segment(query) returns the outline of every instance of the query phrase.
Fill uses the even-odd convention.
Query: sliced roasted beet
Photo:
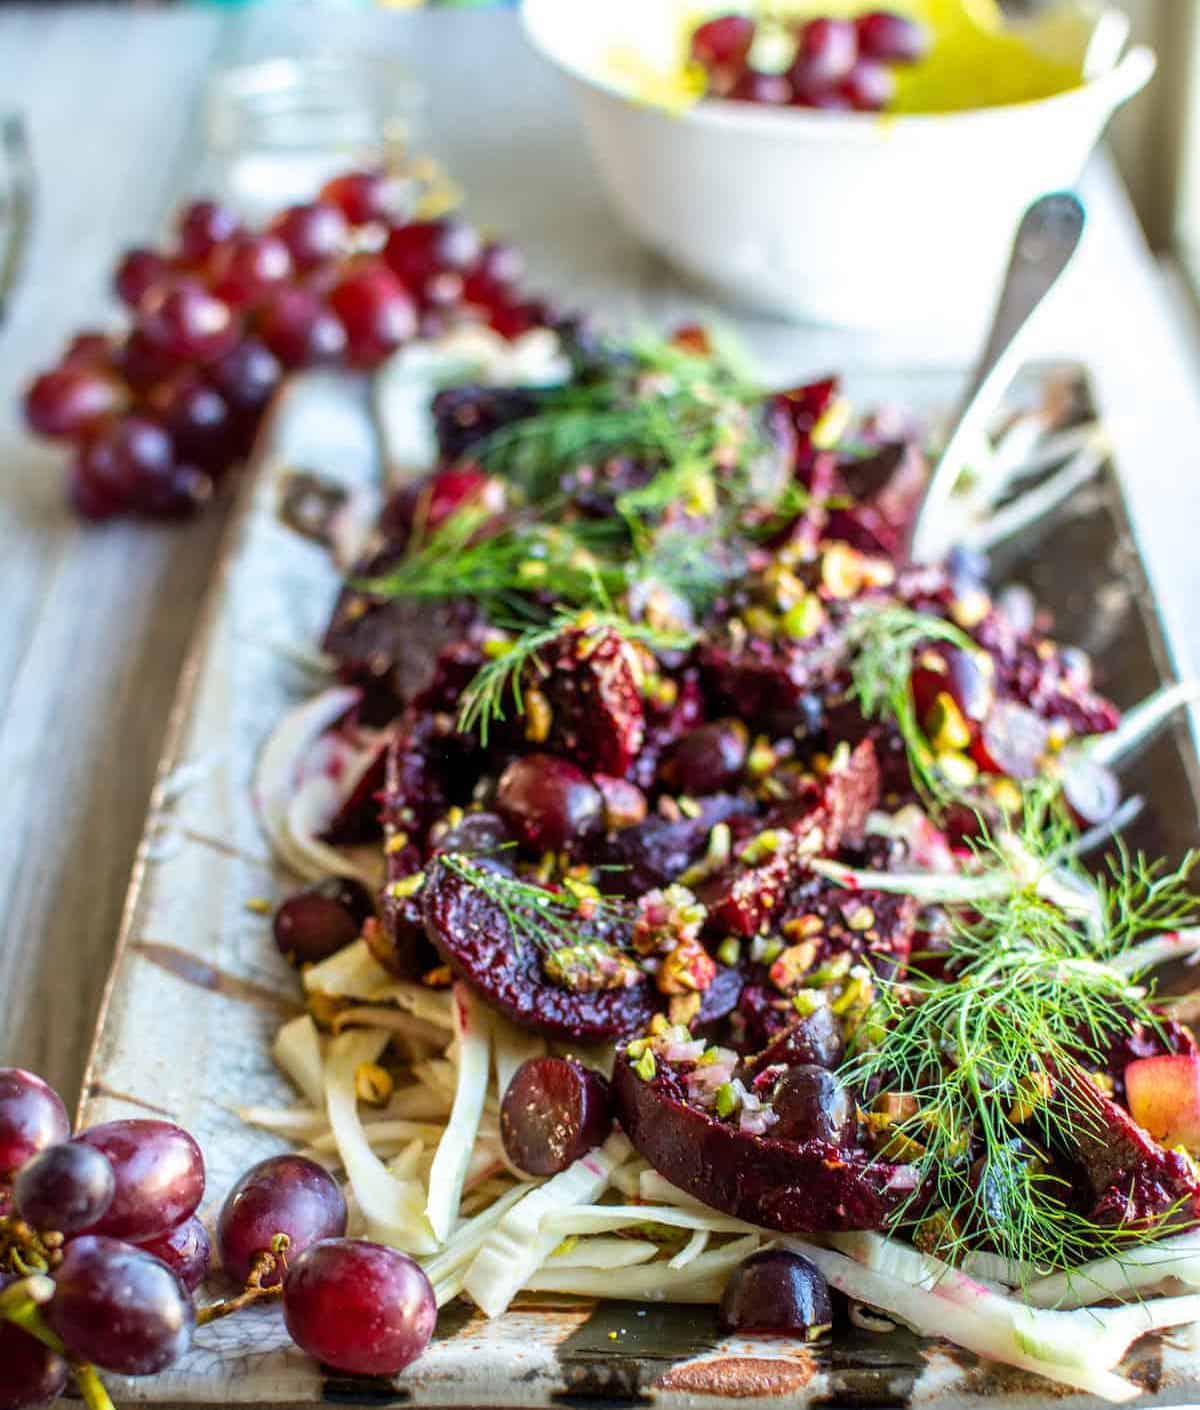
[[[348,797],[344,801],[325,833],[325,839],[337,846],[351,846],[374,842],[382,835],[381,798],[385,787],[387,771],[388,739],[380,738],[378,746]]]
[[[832,1307],[827,1285],[822,1274],[809,1260],[798,1254],[783,1249],[767,1249],[754,1254],[735,1269],[725,1287],[720,1306],[720,1321],[727,1329],[750,1334],[784,1334],[814,1341],[832,1326]]]
[[[547,1176],[561,1171],[606,1139],[612,1128],[612,1105],[609,1084],[601,1074],[572,1058],[549,1056],[526,1060],[517,1070],[501,1100],[500,1131],[505,1153],[516,1168],[532,1176]]]
[[[495,808],[523,847],[534,855],[562,851],[601,829],[604,821],[604,797],[581,768],[565,759],[551,754],[535,753],[518,758],[505,768],[496,786]]]
[[[700,1010],[694,1021],[694,1026],[699,1029],[719,1022],[727,1017],[736,1009],[745,980],[741,967],[718,965],[713,981],[702,993]]]
[[[861,552],[893,558],[900,554],[905,544],[909,525],[918,505],[928,472],[927,462],[916,443],[894,443],[883,447],[861,460],[839,464],[840,475],[855,503],[847,508],[833,510],[826,533],[830,539],[845,541]]]
[[[861,841],[869,813],[878,804],[881,788],[880,769],[873,740],[867,737],[857,744],[844,764],[830,770],[822,781],[822,802],[828,815],[824,827],[824,847],[827,852],[833,852],[846,845],[855,845]]]
[[[547,672],[537,683],[551,706],[551,723],[548,748],[576,762],[585,769],[625,777],[645,739],[645,723],[635,649],[612,629],[567,630],[541,658]]]
[[[912,1197],[917,1181],[917,1169],[851,1155],[823,1141],[794,1142],[768,1135],[755,1136],[721,1121],[686,1100],[681,1083],[673,1071],[661,1063],[654,1078],[645,1082],[634,1069],[634,1062],[623,1053],[618,1056],[612,1083],[617,1115],[633,1146],[667,1179],[711,1207],[768,1228],[792,1233],[881,1228],[890,1214]]]
[[[697,648],[704,689],[716,707],[742,718],[760,721],[774,733],[809,729],[814,699],[823,696],[836,682],[849,650],[842,632],[828,623],[805,641],[711,634]]]
[[[748,814],[753,805],[732,795],[716,795],[698,800],[699,815],[672,820],[655,814],[601,842],[595,860],[612,868],[607,886],[625,895],[636,897],[652,889],[670,884],[703,855],[712,829],[717,823]]]
[[[628,987],[578,992],[557,986],[546,979],[536,945],[514,935],[501,907],[465,878],[436,861],[431,864],[421,895],[426,934],[443,957],[484,999],[522,1027],[549,1037],[582,1041],[607,1039],[627,1034],[645,1026],[655,1010],[657,996],[648,981]],[[594,938],[606,942],[616,938],[597,923]]]

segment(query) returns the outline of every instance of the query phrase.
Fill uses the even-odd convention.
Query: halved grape
[[[832,1307],[826,1282],[819,1270],[805,1257],[785,1250],[769,1249],[752,1255],[734,1271],[725,1287],[720,1306],[720,1320],[725,1327],[741,1332],[787,1334],[813,1340],[828,1330],[832,1323]]]
[[[820,1140],[835,1146],[847,1146],[853,1143],[856,1121],[854,1104],[835,1075],[826,1068],[812,1064],[798,1064],[788,1069],[781,1078],[772,1099],[772,1105],[779,1119],[770,1135],[797,1141]]]
[[[392,1376],[417,1359],[429,1344],[438,1315],[432,1288],[423,1270],[405,1254],[372,1242],[338,1239],[318,1242],[301,1255],[290,1268],[284,1284],[284,1319],[290,1334],[300,1348],[320,1361],[349,1374]]]
[[[217,1244],[224,1269],[239,1282],[245,1282],[258,1255],[269,1251],[276,1235],[285,1234],[289,1241],[287,1253],[289,1262],[317,1241],[337,1238],[345,1233],[348,1215],[344,1197],[336,1182],[322,1166],[302,1156],[287,1154],[265,1159],[245,1173],[231,1191],[222,1208],[217,1225]],[[280,1280],[277,1272],[263,1279],[263,1286],[273,1286]]]
[[[1014,701],[1001,701],[994,706],[983,723],[980,737],[975,743],[973,752],[977,763],[986,771],[1020,780],[1028,780],[1039,776],[1042,758],[1049,744],[1049,727],[1033,710]]]
[[[130,1119],[110,1122],[85,1130],[76,1139],[102,1152],[112,1164],[116,1182],[115,1196],[105,1216],[89,1229],[90,1233],[137,1241],[158,1237],[193,1214],[203,1195],[205,1182],[203,1157],[194,1139],[178,1126],[162,1120]]]
[[[612,1125],[612,1104],[608,1081],[599,1073],[572,1058],[546,1057],[528,1059],[517,1069],[503,1097],[500,1115],[500,1129],[505,1153],[518,1170],[541,1177],[559,1172],[608,1138]]]
[[[67,1361],[9,1322],[0,1322],[0,1410],[28,1410],[51,1403],[65,1390],[69,1374]]]
[[[352,878],[330,877],[287,898],[276,911],[273,923],[274,939],[282,955],[295,965],[317,963],[356,940],[361,935],[365,921],[375,914],[375,905],[366,887]]]
[[[84,1235],[67,1244],[62,1261],[53,1276],[57,1291],[45,1310],[46,1319],[73,1355],[106,1369],[133,1377],[157,1374],[178,1359],[190,1346],[195,1320],[191,1299],[176,1273],[145,1251],[112,1238]]]
[[[46,1148],[21,1168],[14,1183],[15,1204],[21,1217],[35,1229],[70,1235],[95,1224],[108,1211],[114,1197],[117,1182],[111,1163],[101,1151],[80,1142],[67,1142]]]
[[[175,1272],[189,1292],[194,1292],[209,1274],[212,1260],[212,1245],[206,1228],[197,1217],[191,1216],[173,1229],[154,1239],[148,1240],[138,1245],[144,1251],[159,1259]]]
[[[70,1133],[69,1119],[61,1098],[39,1077],[20,1068],[0,1068],[0,1181],[8,1180],[30,1159],[44,1149],[66,1139]]]

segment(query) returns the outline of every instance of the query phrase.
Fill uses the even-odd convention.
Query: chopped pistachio
[[[524,691],[523,702],[526,739],[534,743],[544,743],[549,736],[553,721],[553,712],[549,701],[544,692],[535,687],[529,687]]]
[[[376,1063],[364,1062],[358,1065],[355,1071],[354,1082],[356,1096],[359,1101],[375,1107],[382,1107],[389,1101],[394,1088],[394,1081],[390,1073]]]
[[[396,881],[390,884],[390,894],[396,899],[405,899],[418,893],[424,884],[425,876],[423,871],[418,871]]]
[[[952,750],[946,750],[936,754],[936,762],[938,770],[951,786],[957,788],[967,788],[978,778],[978,766],[967,754]]]
[[[253,914],[264,915],[268,915],[272,913],[273,907],[271,901],[263,897],[251,897],[245,903],[245,909]]]
[[[741,945],[737,937],[729,936],[721,942],[717,950],[717,957],[721,963],[727,966],[734,966],[739,962],[741,954]]]
[[[725,1118],[731,1116],[739,1104],[738,1095],[731,1083],[727,1082],[717,1088],[715,1096],[715,1106],[718,1116]]]
[[[634,1070],[640,1079],[647,1082],[653,1080],[657,1072],[655,1056],[652,1050],[647,1049],[636,1062]]]
[[[956,702],[948,692],[942,691],[936,695],[925,722],[926,734],[935,752],[966,749],[971,741],[971,730]]]
[[[826,620],[825,610],[815,594],[808,594],[786,611],[781,621],[781,627],[785,635],[793,640],[805,640],[812,636],[819,630]]]

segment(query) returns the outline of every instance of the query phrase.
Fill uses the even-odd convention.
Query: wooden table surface
[[[205,81],[214,66],[284,52],[389,48],[404,56],[429,91],[429,144],[468,190],[471,213],[522,241],[539,284],[602,310],[609,320],[706,312],[710,305],[618,227],[593,179],[565,86],[523,43],[513,14],[205,7],[164,12],[131,8],[15,6],[0,9],[0,106],[19,108],[29,121],[39,182],[36,228],[22,284],[0,336],[0,1060],[32,1067],[73,1097],[109,961],[172,695],[223,524],[218,513],[182,529],[124,525],[84,528],[62,507],[59,456],[24,436],[14,407],[19,387],[79,327],[113,319],[106,281],[118,248],[156,235],[173,203],[203,178],[201,112]],[[1200,473],[1200,393],[1181,321],[1108,162],[1099,159],[1084,182],[1092,226],[1081,259],[1040,326],[1039,352],[1085,359],[1093,369],[1180,663],[1200,657]],[[957,367],[964,349],[947,347],[933,310],[926,326],[883,337],[796,328],[761,318],[734,320],[767,370],[782,377],[834,368]]]

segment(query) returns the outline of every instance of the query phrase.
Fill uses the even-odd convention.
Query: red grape
[[[286,210],[272,222],[271,230],[286,245],[297,268],[303,271],[312,270],[343,253],[348,243],[349,227],[345,217],[338,207],[326,202],[319,201],[294,206]]]
[[[707,69],[737,70],[745,65],[755,36],[756,26],[753,19],[738,14],[730,14],[716,17],[698,26],[691,36],[690,51],[692,59]]]
[[[361,883],[351,878],[330,877],[291,896],[280,905],[275,914],[273,924],[274,939],[281,953],[294,965],[317,963],[353,942],[361,935],[365,921],[376,913],[371,895]]]
[[[929,32],[919,23],[905,16],[890,11],[875,11],[859,17],[856,24],[861,54],[886,63],[908,64],[919,61],[928,51],[930,43]]]
[[[375,366],[389,353],[414,336],[417,322],[415,305],[403,284],[381,263],[369,262],[352,269],[330,290],[329,302],[346,331],[348,359],[353,366],[367,368]]]
[[[115,351],[113,341],[107,334],[97,330],[85,330],[73,336],[59,362],[59,369],[112,369]]]
[[[52,1275],[57,1288],[45,1311],[46,1319],[71,1353],[102,1368],[130,1376],[155,1375],[177,1360],[189,1347],[196,1319],[190,1297],[175,1272],[143,1250],[112,1238],[84,1235],[68,1243],[61,1263]]]
[[[0,1068],[0,1181],[8,1180],[29,1160],[45,1148],[66,1140],[70,1133],[68,1116],[60,1097],[39,1077],[20,1068]]]
[[[170,376],[181,367],[182,362],[154,343],[136,326],[130,333],[118,355],[117,364],[121,375],[129,386],[136,391],[145,392]]]
[[[501,242],[489,242],[482,250],[478,259],[464,277],[463,297],[466,302],[489,305],[505,298],[507,294],[523,277],[525,265],[523,256],[514,246]]]
[[[480,254],[479,237],[473,227],[460,220],[445,218],[436,221],[414,222],[396,227],[390,232],[383,255],[391,270],[409,289],[420,291],[431,277],[445,271],[465,273],[476,263]]]
[[[789,1068],[782,1077],[772,1097],[772,1105],[780,1120],[770,1131],[772,1136],[796,1141],[819,1140],[838,1147],[852,1145],[856,1128],[856,1116],[854,1104],[835,1075],[824,1067],[813,1064],[799,1064]]]
[[[229,464],[233,454],[235,430],[229,408],[220,392],[195,369],[185,369],[152,390],[148,399],[150,406],[169,434],[177,455],[182,459],[208,469],[221,470]]]
[[[603,797],[582,770],[568,761],[552,755],[534,753],[515,760],[504,770],[497,784],[496,809],[521,842],[537,856],[549,851],[556,852],[602,826]]]
[[[827,1285],[823,1276],[811,1262],[800,1255],[780,1249],[768,1249],[752,1255],[735,1270],[727,1283],[720,1305],[720,1320],[725,1327],[741,1332],[790,1334],[812,1339],[829,1329],[832,1323],[832,1308]]]
[[[80,477],[97,493],[125,504],[131,504],[149,498],[169,479],[174,463],[174,453],[170,438],[161,426],[143,417],[127,416],[112,424],[82,448],[78,462]]]
[[[240,234],[216,254],[213,267],[212,293],[233,307],[245,308],[259,301],[268,290],[288,280],[293,275],[293,261],[287,245],[278,236],[269,234]]]
[[[193,1214],[204,1192],[204,1163],[199,1147],[189,1134],[173,1123],[151,1119],[129,1119],[109,1122],[86,1130],[75,1138],[103,1152],[112,1164],[116,1180],[116,1194],[106,1215],[89,1232],[125,1239],[148,1240],[166,1232]]]
[[[254,338],[247,338],[209,368],[209,376],[235,414],[256,414],[264,408],[282,379],[283,370],[277,358],[263,343]]]
[[[819,77],[826,83],[835,83],[848,76],[858,57],[858,42],[855,27],[851,21],[832,18],[816,18],[805,23],[799,31],[797,59],[804,62],[806,71],[813,79]]]
[[[95,522],[100,522],[113,517],[128,507],[126,500],[106,486],[91,479],[78,458],[68,469],[68,498],[71,505],[82,518]]]
[[[792,96],[791,83],[786,75],[764,72],[748,68],[742,72],[727,94],[730,100],[771,105],[789,104]]]
[[[20,1330],[10,1322],[0,1322],[0,1366],[4,1374],[0,1377],[0,1410],[27,1410],[51,1403],[65,1390],[69,1374],[68,1362],[40,1342]],[[0,1287],[6,1281],[0,1277]]]
[[[197,1217],[191,1216],[173,1229],[156,1238],[142,1242],[137,1246],[164,1263],[175,1272],[189,1292],[194,1292],[209,1274],[212,1258],[212,1244],[205,1227]]]
[[[268,1251],[276,1234],[288,1235],[288,1262],[321,1239],[338,1238],[346,1232],[347,1208],[339,1186],[322,1166],[300,1155],[287,1154],[263,1160],[244,1174],[225,1200],[217,1224],[217,1245],[224,1269],[240,1282],[246,1281],[257,1256]],[[277,1272],[264,1279],[264,1286],[272,1286],[280,1280]]]
[[[73,439],[92,433],[121,406],[122,398],[121,388],[111,377],[96,369],[66,366],[41,374],[31,383],[25,394],[24,410],[26,422],[33,431],[47,437]]]
[[[172,282],[173,270],[167,258],[153,249],[137,247],[127,251],[116,268],[114,279],[114,288],[120,299],[131,309],[136,311],[150,292]]]
[[[337,207],[351,225],[360,225],[375,221],[386,221],[394,215],[399,195],[398,184],[383,171],[364,170],[347,172],[327,182],[318,195],[322,202]]]
[[[407,1254],[367,1241],[337,1239],[319,1242],[302,1254],[290,1268],[284,1284],[284,1318],[289,1332],[300,1348],[318,1360],[350,1374],[386,1376],[394,1375],[420,1357],[431,1339],[438,1314],[432,1288],[423,1270]]]
[[[737,783],[744,771],[747,754],[748,732],[740,720],[726,719],[701,725],[682,738],[670,751],[660,770],[662,779],[674,790],[693,796],[701,796],[717,792]]]
[[[288,287],[271,295],[262,313],[259,331],[264,343],[285,368],[295,369],[336,362],[345,354],[346,332],[338,318],[312,290]]]
[[[602,1075],[571,1058],[551,1056],[526,1060],[515,1073],[503,1097],[500,1115],[500,1131],[506,1155],[518,1169],[530,1175],[543,1176],[560,1172],[608,1138],[612,1125],[612,1107],[608,1083]]]
[[[870,59],[860,59],[842,81],[839,90],[855,110],[875,112],[885,108],[895,95],[895,79],[891,70],[880,62]]]
[[[96,1224],[111,1206],[116,1186],[113,1168],[104,1153],[78,1142],[67,1142],[49,1147],[38,1154],[18,1172],[14,1185],[16,1207],[21,1217],[35,1229],[69,1235]]]
[[[203,507],[212,498],[213,484],[211,476],[194,466],[184,464],[173,467],[168,477],[139,499],[136,508],[150,517],[162,519],[181,519],[189,517]]]
[[[188,265],[201,266],[217,247],[223,245],[240,232],[241,222],[235,213],[228,208],[210,200],[197,200],[184,207],[178,218],[179,247],[182,258]]]
[[[147,296],[140,311],[137,326],[153,346],[180,362],[204,362],[214,360],[230,350],[238,340],[239,322],[229,305],[217,298],[198,282],[184,279],[164,289],[156,289]]]

